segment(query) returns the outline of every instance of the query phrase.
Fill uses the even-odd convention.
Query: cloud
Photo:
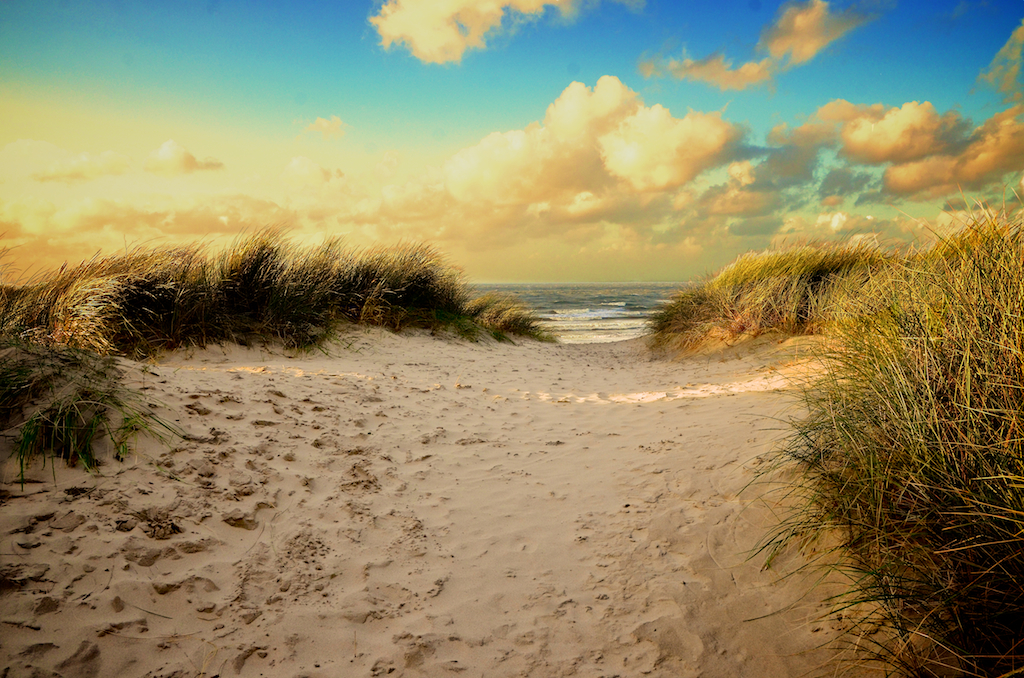
[[[880,104],[867,106],[836,100],[820,108],[815,116],[819,120],[838,124],[840,155],[857,164],[888,165],[884,173],[880,198],[884,195],[917,199],[935,198],[963,190],[979,190],[1002,180],[1007,173],[1024,170],[1024,105],[1015,106],[994,115],[982,125],[972,130],[970,122],[952,110],[940,116],[931,103],[908,102],[899,107],[886,108]]]
[[[804,124],[792,131],[782,124],[769,133],[769,141],[782,144],[784,153],[800,146],[800,137],[819,146],[836,148],[841,158],[854,165],[871,165],[884,167],[880,190],[862,193],[856,203],[863,204],[897,198],[920,200],[937,198],[964,190],[981,190],[1000,184],[1010,172],[1024,171],[1024,104],[1011,107],[994,115],[981,125],[972,129],[972,122],[953,110],[940,115],[930,102],[908,102],[898,107],[887,107],[881,104],[863,105],[841,100],[835,100],[823,106]],[[842,193],[823,193],[828,187],[824,184],[819,191],[821,198],[831,198]]]
[[[834,204],[842,203],[842,198],[862,191],[869,187],[874,180],[871,174],[863,172],[857,172],[847,167],[839,167],[833,169],[823,178],[818,187],[818,195],[823,201],[831,199]],[[838,201],[834,200],[839,197]]]
[[[340,139],[346,134],[345,123],[337,116],[331,116],[330,120],[319,117],[305,128],[305,131],[320,132],[324,139]]]
[[[290,161],[282,173],[282,179],[292,187],[299,188],[308,186],[317,187],[321,186],[332,178],[332,172],[304,156],[296,156]]]
[[[29,275],[35,271],[55,268],[66,262],[74,265],[100,252],[105,255],[117,254],[136,244],[172,245],[197,242],[226,241],[244,230],[272,224],[298,229],[303,220],[297,212],[272,201],[239,194],[219,196],[207,196],[194,200],[177,199],[140,204],[118,200],[92,198],[61,206],[39,201],[18,202],[0,201],[0,248],[10,248],[9,269],[1,273],[14,278]]]
[[[175,176],[205,170],[218,170],[224,167],[223,163],[212,158],[200,161],[183,147],[173,140],[168,140],[148,156],[145,165],[145,169],[150,172],[166,176]]]
[[[902,216],[884,218],[869,214],[840,211],[824,211],[809,219],[799,215],[792,215],[786,218],[784,225],[777,231],[772,239],[772,246],[790,246],[794,243],[819,242],[824,241],[865,242],[881,246],[912,242],[922,244],[933,241],[936,224],[944,217],[941,212],[932,221]]]
[[[883,176],[884,189],[888,194],[919,199],[936,198],[963,190],[979,190],[1002,181],[1007,173],[1024,171],[1024,105],[1017,105],[993,116],[982,125],[974,130],[964,148],[956,153],[938,153],[910,162],[889,166]]]
[[[934,155],[952,152],[963,145],[969,132],[969,123],[953,110],[940,116],[930,102],[908,102],[899,107],[886,109],[881,105],[857,106],[843,100],[836,100],[818,110],[818,118],[841,122],[842,153],[854,161],[866,164],[903,163]]]
[[[745,152],[742,142],[746,131],[715,113],[689,112],[679,119],[661,105],[647,106],[634,91],[612,76],[604,76],[592,88],[575,81],[548,107],[544,118],[521,129],[493,133],[453,154],[440,166],[414,181],[385,187],[377,201],[361,201],[354,220],[383,232],[431,239],[478,251],[526,242],[572,244],[580,248],[627,239],[638,246],[660,240],[677,243],[686,238],[672,202],[678,193],[708,170],[730,163]]]
[[[775,65],[772,59],[767,58],[758,62],[750,61],[737,68],[732,68],[732,63],[720,54],[713,54],[703,59],[697,60],[686,58],[680,60],[670,59],[664,68],[673,76],[681,80],[690,80],[707,83],[722,90],[742,90],[752,85],[770,80],[773,76]]]
[[[829,45],[842,37],[847,33],[869,21],[870,17],[849,10],[839,13],[832,12],[829,3],[822,0],[809,0],[809,2],[791,2],[783,6],[775,23],[763,32],[758,47],[767,51],[777,62],[787,57],[789,66],[808,62]]]
[[[751,86],[771,81],[776,72],[807,62],[831,44],[852,30],[869,21],[871,17],[849,10],[838,13],[832,11],[828,2],[821,0],[808,0],[804,2],[789,2],[781,8],[774,23],[764,28],[756,48],[761,53],[767,52],[769,56],[758,61],[748,61],[735,68],[721,53],[696,60],[685,57],[680,60],[671,59],[665,62],[659,57],[640,61],[639,69],[644,78],[667,73],[679,79],[702,82],[723,90],[742,90]]]
[[[670,190],[685,184],[706,169],[726,163],[736,156],[743,129],[722,119],[720,114],[691,112],[679,119],[661,105],[645,106],[636,94],[613,76],[603,76],[592,90],[581,83],[572,83],[548,109],[543,124],[535,123],[524,129],[488,135],[476,145],[459,151],[444,164],[444,186],[461,202],[530,203],[570,204],[584,191],[598,197],[611,192],[653,192]]]
[[[987,70],[981,72],[978,77],[979,81],[993,87],[1004,96],[1004,103],[1020,102],[1024,99],[1020,79],[1022,59],[1022,51],[1024,51],[1024,19],[1021,25],[1016,28],[1007,41],[994,57]]]
[[[52,181],[70,183],[87,181],[108,175],[119,175],[124,173],[130,168],[130,160],[125,156],[110,151],[106,151],[96,155],[85,153],[71,159],[55,163],[45,170],[32,175],[35,180],[42,182]]]
[[[377,14],[369,19],[381,38],[381,45],[388,50],[395,43],[406,47],[414,57],[425,63],[439,64],[460,61],[467,49],[485,49],[486,38],[503,28],[512,29],[519,23],[539,19],[549,7],[558,9],[563,17],[573,17],[584,0],[386,0]],[[644,5],[643,0],[616,0],[636,10]]]
[[[668,109],[656,104],[650,108],[642,107],[621,122],[616,130],[598,139],[605,166],[611,174],[628,181],[638,191],[664,190],[678,187],[690,181],[705,170],[723,163],[734,155],[743,133],[738,127],[722,119],[720,113],[689,112],[683,119],[673,118]]]

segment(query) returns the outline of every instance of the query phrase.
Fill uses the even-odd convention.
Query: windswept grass
[[[171,432],[121,387],[112,354],[141,358],[179,347],[224,342],[243,343],[278,341],[290,347],[312,347],[330,338],[346,323],[377,325],[396,331],[410,327],[453,332],[472,340],[485,332],[504,340],[511,334],[545,339],[535,315],[515,299],[487,297],[473,301],[460,271],[428,245],[410,244],[354,252],[333,239],[314,247],[298,247],[273,228],[242,237],[219,253],[198,245],[169,248],[143,248],[63,268],[25,285],[0,285],[0,411],[2,430],[18,429],[15,447],[23,482],[26,465],[34,459],[62,458],[90,469],[97,465],[93,443],[106,437],[121,457],[129,441],[138,431]]]
[[[70,465],[80,464],[88,471],[100,464],[95,454],[96,439],[105,438],[113,447],[114,456],[120,460],[128,453],[130,442],[141,432],[163,439],[180,434],[174,427],[155,416],[137,396],[123,387],[120,380],[121,372],[113,358],[78,349],[64,348],[48,348],[5,342],[0,353],[0,431],[17,430],[13,450],[19,466],[19,479],[24,485],[26,468],[36,459],[40,459],[45,467],[47,459],[63,459]]]
[[[796,422],[774,468],[798,472],[789,499],[797,508],[765,542],[769,557],[794,545],[816,555],[814,563],[844,577],[849,589],[833,601],[850,628],[846,636],[860,658],[875,661],[891,676],[1024,676],[1024,214],[980,212],[968,226],[926,251],[900,255],[857,246],[810,247],[745,255],[717,275],[679,293],[654,317],[652,344],[690,351],[707,342],[772,331],[787,334],[820,333],[824,375],[804,387],[807,418]]]
[[[315,247],[298,247],[275,229],[266,229],[237,240],[224,251],[212,253],[200,245],[171,248],[140,248],[118,256],[98,258],[74,267],[66,266],[43,279],[21,286],[6,286],[0,289],[0,335],[44,346],[65,346],[138,358],[186,345],[204,346],[212,342],[278,340],[291,347],[314,346],[328,337],[344,322],[383,326],[396,331],[409,327],[449,329],[474,338],[481,330],[540,337],[539,323],[529,310],[508,302],[503,313],[484,313],[482,304],[471,305],[469,289],[460,272],[432,247],[416,243],[353,252],[334,239]]]
[[[812,542],[825,533],[839,540],[831,566],[847,577],[851,589],[836,600],[854,626],[848,637],[894,674],[910,676],[1007,676],[1024,674],[1024,227],[1019,216],[984,214],[963,231],[921,256],[900,259],[868,282],[859,296],[847,300],[847,318],[832,327],[824,355],[829,371],[804,392],[809,416],[796,424],[781,461],[795,462],[803,475],[798,491],[806,502],[774,535],[773,549]]]
[[[823,245],[745,254],[715,275],[679,292],[652,316],[650,323],[652,344],[657,347],[683,351],[696,349],[706,342],[717,340],[731,341],[743,336],[756,336],[769,332],[789,334],[816,334],[841,313],[843,299],[853,290],[857,290],[872,273],[885,265],[890,256],[869,245]]]
[[[536,313],[516,296],[511,294],[491,292],[477,298],[467,305],[466,312],[480,324],[487,328],[497,340],[508,340],[508,335],[517,335],[528,336],[541,341],[555,341],[552,336],[540,328],[540,321]]]

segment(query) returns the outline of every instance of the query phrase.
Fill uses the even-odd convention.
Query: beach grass
[[[770,562],[782,551],[798,547],[813,563],[845,581],[844,592],[832,599],[856,658],[877,664],[888,676],[1024,676],[1024,223],[1022,215],[979,209],[960,230],[924,250],[888,253],[858,245],[804,247],[744,255],[719,273],[681,291],[654,315],[651,344],[685,352],[768,332],[781,335],[818,334],[822,373],[802,388],[806,416],[796,419],[770,473],[784,472],[784,502],[794,508],[764,543]]]
[[[863,244],[818,244],[779,250],[746,253],[717,273],[679,291],[651,316],[649,337],[653,347],[683,352],[694,350],[713,342],[731,342],[772,332],[790,335],[818,333],[842,313],[846,296],[857,292],[873,272],[883,268],[892,256],[871,245]]]
[[[795,421],[774,468],[798,471],[785,493],[796,507],[765,543],[771,556],[796,546],[847,584],[844,592],[833,599],[857,657],[878,663],[889,676],[1007,676],[1024,674],[1024,226],[1020,215],[979,211],[965,228],[925,251],[881,258],[858,249],[837,272],[830,266],[818,299],[802,307],[826,310],[808,316],[812,331],[822,333],[819,355],[826,369],[802,390],[807,415]],[[752,270],[775,271],[784,257],[773,255],[748,257],[718,276],[734,285],[763,286],[747,278]],[[807,332],[801,312],[788,313],[779,331]],[[781,284],[773,273],[764,288],[813,290],[813,283]],[[705,327],[721,328],[727,319],[704,311]],[[781,317],[772,305],[761,317]],[[827,288],[841,279],[841,295]],[[698,287],[684,299],[700,299]]]
[[[122,371],[113,357],[100,355],[86,350],[63,347],[42,347],[4,340],[0,346],[0,431],[16,430],[13,452],[19,467],[18,479],[24,485],[28,466],[38,458],[45,468],[47,460],[63,459],[69,465],[79,464],[90,472],[101,463],[95,452],[97,439],[106,439],[112,447],[114,458],[123,459],[129,452],[130,444],[140,432],[166,441],[181,434],[176,427],[156,416],[139,395],[123,386]]]
[[[199,244],[162,248],[142,248],[69,266],[22,285],[8,285],[0,289],[0,335],[43,346],[63,346],[142,359],[180,346],[203,346],[219,342],[278,341],[289,347],[312,347],[335,335],[340,327],[353,323],[380,326],[397,331],[411,327],[452,331],[471,339],[484,331],[506,338],[510,335],[544,338],[537,317],[522,304],[484,300],[474,303],[461,271],[431,246],[413,243],[359,250],[347,248],[337,239],[312,247],[298,246],[277,229],[262,229],[237,239],[223,251],[213,252]]]
[[[140,431],[158,435],[174,433],[120,385],[114,355],[142,360],[176,348],[228,342],[243,344],[278,342],[289,348],[310,349],[336,336],[346,326],[356,324],[379,326],[395,331],[419,327],[475,340],[484,334],[509,342],[512,336],[549,340],[534,312],[514,297],[486,295],[475,300],[460,270],[431,246],[414,243],[356,251],[333,239],[312,247],[296,246],[282,231],[270,228],[241,236],[221,252],[197,244],[163,248],[140,248],[62,268],[23,284],[0,285],[0,429],[17,431],[14,449],[23,483],[27,465],[34,459],[61,458],[90,470],[98,464],[93,445],[104,438],[113,444],[115,456],[123,456],[132,437]]]

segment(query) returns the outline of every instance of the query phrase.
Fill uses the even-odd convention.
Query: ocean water
[[[514,293],[537,311],[546,329],[564,343],[603,343],[641,337],[647,330],[646,322],[653,310],[686,284],[678,283],[549,283],[473,285],[480,294],[493,291]]]

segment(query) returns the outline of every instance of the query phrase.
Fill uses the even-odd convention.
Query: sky
[[[26,281],[59,265],[138,248],[200,241],[215,249],[259,228],[276,227],[301,244],[339,237],[356,249],[407,241],[432,243],[475,282],[685,281],[710,272],[746,251],[789,244],[855,239],[892,245],[921,243],[963,222],[965,205],[1017,206],[1024,195],[1024,0],[795,0],[783,3],[766,0],[291,0],[0,0],[0,249],[0,272],[8,281]]]

